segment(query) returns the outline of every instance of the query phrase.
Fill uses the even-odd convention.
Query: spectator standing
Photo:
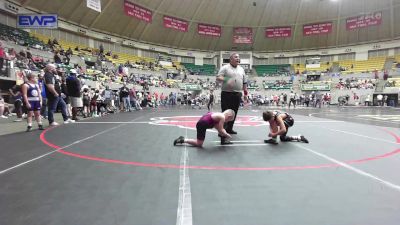
[[[364,102],[365,107],[366,106],[370,106],[371,99],[370,94],[368,94]]]
[[[0,42],[0,72],[2,71],[4,63],[5,57],[6,56],[4,51],[3,44],[4,43]]]
[[[56,79],[55,74],[57,73],[56,68],[54,64],[48,64],[45,69],[45,73],[44,78],[46,86],[46,95],[48,99],[48,117],[49,125],[53,126],[57,126],[59,124],[58,123],[54,121],[54,114],[58,106],[61,107],[61,111],[64,122],[65,123],[76,122],[72,120],[71,120],[67,117],[66,104],[62,98],[61,97],[61,88],[60,83],[58,79]]]
[[[54,54],[54,58],[53,56],[54,60],[54,62],[57,64],[61,64],[62,62],[61,58],[58,53],[57,50]]]
[[[213,89],[210,89],[209,100],[207,105],[208,111],[211,111],[214,103],[214,96]]]
[[[374,77],[375,79],[379,79],[379,74],[378,70],[375,70]]]
[[[47,119],[47,113],[48,115],[47,108],[47,101],[46,90],[46,86],[44,80],[44,72],[42,69],[38,75],[38,84],[41,92],[42,102],[40,113],[43,118]]]
[[[65,76],[61,74],[61,95],[62,98],[66,104],[67,114],[67,115],[70,119],[72,115],[71,105],[69,97],[69,95],[66,83],[66,78]],[[60,78],[56,78],[58,79]]]
[[[136,91],[134,87],[132,87],[129,91],[129,98],[131,107],[135,107],[136,111],[137,110],[139,109],[136,107]]]
[[[91,96],[90,105],[90,109],[92,117],[96,117],[100,116],[98,114],[98,107],[97,103],[100,96],[99,91],[100,90],[91,90],[93,91]]]
[[[165,98],[164,93],[161,93],[160,98],[160,104],[164,106],[165,106]]]
[[[385,94],[383,98],[383,102],[382,106],[387,106],[388,104],[388,96],[386,95]]]
[[[50,39],[49,38],[47,43],[49,47],[53,50],[54,46],[54,44],[52,40]]]
[[[129,111],[129,112],[131,111],[131,107],[129,97],[129,90],[127,86],[126,87],[126,83],[123,83],[123,85],[120,89],[120,93],[121,97],[124,107],[125,112]]]
[[[292,90],[291,93],[289,95],[290,101],[289,99],[289,104],[288,106],[290,110],[291,105],[292,103],[295,109],[296,107],[296,96],[294,92]]]
[[[73,54],[73,52],[71,48],[69,47],[65,54],[65,56],[71,57]]]
[[[17,116],[17,119],[14,120],[14,122],[21,122],[23,117],[22,98],[21,86],[16,84],[11,88],[9,90],[14,102],[14,109]]]
[[[389,75],[387,70],[384,71],[383,79],[386,80],[388,79]]]
[[[377,97],[377,102],[378,106],[383,106],[383,95],[382,94],[378,94]]]
[[[70,75],[68,76],[66,80],[66,84],[69,96],[69,100],[71,104],[72,108],[72,120],[78,120],[77,115],[79,108],[83,108],[83,101],[81,91],[81,83],[79,79],[77,77],[77,72],[74,68],[70,70]]]
[[[84,118],[88,117],[89,116],[90,108],[90,93],[88,88],[84,88],[83,91],[82,97],[83,105],[83,110]]]
[[[17,56],[17,54],[14,48],[10,48],[8,51],[8,60],[13,61],[14,61]]]
[[[103,44],[100,44],[99,49],[100,56],[101,55],[105,54],[104,53],[104,49]]]
[[[318,90],[315,94],[315,100],[314,107],[317,107],[317,105],[320,109],[322,104],[323,94],[319,91]]]
[[[353,93],[353,99],[355,103],[355,105],[358,105],[359,96],[355,93]]]
[[[8,117],[4,115],[5,107],[6,109],[5,105],[6,107],[5,103],[6,104],[3,97],[2,96],[0,92],[0,118],[7,119]]]

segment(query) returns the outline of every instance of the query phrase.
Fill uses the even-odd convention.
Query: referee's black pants
[[[235,117],[234,120],[229,122],[225,123],[224,127],[227,132],[229,132],[233,130],[233,126],[237,115],[240,104],[242,93],[240,92],[228,92],[222,91],[221,94],[221,106],[222,112],[228,109],[232,109],[235,113]]]

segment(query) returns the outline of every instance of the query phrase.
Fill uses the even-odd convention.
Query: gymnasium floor
[[[293,135],[302,134],[309,138],[310,144],[293,142],[270,145],[263,143],[269,128],[261,119],[262,108],[241,109],[235,127],[234,145],[220,146],[216,131],[207,132],[204,149],[172,145],[173,139],[179,136],[195,137],[196,133],[193,128],[198,118],[205,110],[162,109],[123,113],[61,126],[45,130],[4,135],[0,137],[0,225],[172,225],[342,225],[398,225],[400,220],[400,110],[384,108],[343,108],[331,107],[323,109],[298,109],[289,111],[295,119],[295,124],[288,132]]]

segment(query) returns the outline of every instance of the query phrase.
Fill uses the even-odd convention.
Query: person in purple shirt
[[[209,112],[200,118],[196,125],[197,135],[197,139],[186,139],[182,136],[181,136],[174,140],[173,145],[181,144],[186,143],[190,145],[198,147],[202,147],[205,139],[206,134],[206,130],[214,128],[218,131],[219,135],[225,138],[231,138],[231,135],[227,133],[227,132],[224,128],[224,123],[229,122],[234,120],[235,116],[235,112],[231,109],[228,109],[221,113],[217,113]]]

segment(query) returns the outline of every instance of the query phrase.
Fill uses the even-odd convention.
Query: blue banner
[[[25,29],[40,28],[53,29],[57,29],[58,27],[58,18],[57,14],[22,14],[17,16],[17,28]]]

